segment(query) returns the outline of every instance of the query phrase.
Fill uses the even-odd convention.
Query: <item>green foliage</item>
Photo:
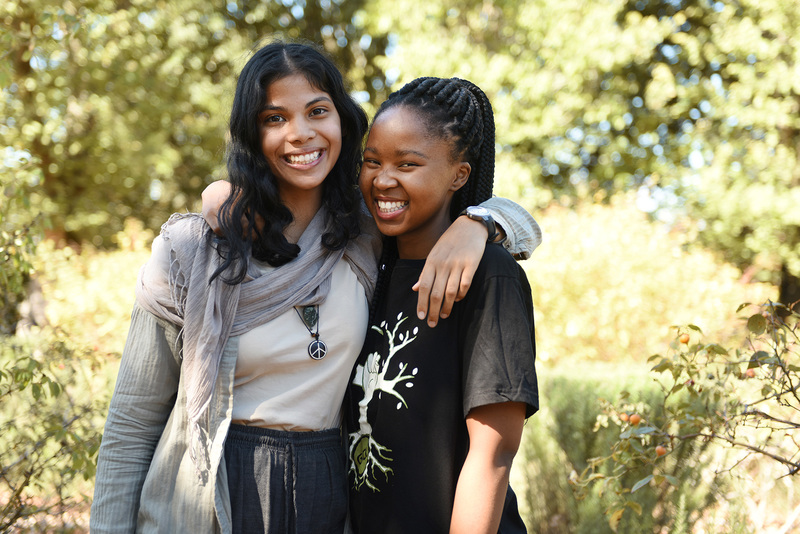
[[[107,405],[110,384],[95,373],[97,361],[88,352],[76,350],[66,335],[55,332],[38,331],[26,338],[4,337],[0,346],[0,425],[3,429],[0,438],[0,531],[36,527],[40,531],[62,531],[75,526],[73,515],[74,508],[81,505],[93,479],[103,420],[101,414]]]
[[[142,228],[142,223],[130,218],[126,223],[125,229],[112,237],[117,250],[113,252],[100,250],[88,244],[77,250],[68,247],[60,249],[54,247],[52,242],[46,241],[40,245],[34,262],[38,279],[47,298],[47,315],[49,322],[70,333],[72,339],[78,346],[87,347],[97,354],[115,355],[121,353],[127,334],[131,311],[134,301],[134,289],[140,268],[149,258],[153,232]]]
[[[0,51],[0,146],[29,158],[36,169],[35,180],[24,183],[33,211],[50,217],[54,230],[68,239],[108,246],[126,218],[135,217],[156,229],[170,213],[197,206],[201,189],[222,175],[225,132],[236,77],[251,49],[264,39],[279,37],[307,38],[321,43],[357,82],[353,86],[367,98],[381,91],[383,74],[371,61],[387,44],[379,35],[363,38],[357,11],[363,2],[200,2],[196,0],[119,2],[96,0],[76,3],[47,0],[9,0],[0,6],[0,18],[3,22]],[[14,170],[0,160],[0,174],[14,174]]]
[[[532,286],[536,311],[537,337],[537,358],[546,363],[568,359],[642,362],[670,341],[671,334],[663,325],[693,323],[715,336],[725,340],[735,329],[733,309],[742,301],[761,301],[775,296],[774,289],[765,284],[741,284],[741,272],[729,265],[720,264],[712,254],[687,247],[686,240],[692,237],[668,231],[663,225],[650,223],[633,205],[619,199],[610,206],[582,205],[573,210],[554,207],[536,217],[543,228],[544,240],[531,259],[523,263]]]
[[[724,258],[742,268],[753,265],[760,276],[781,285],[781,302],[800,300],[800,216],[794,207],[800,202],[800,103],[798,75],[800,4],[794,0],[746,0],[733,2],[697,0],[525,1],[500,0],[495,2],[383,0],[368,5],[369,30],[393,32],[393,49],[379,62],[391,79],[404,82],[421,75],[458,76],[471,79],[488,92],[496,111],[500,192],[542,207],[553,200],[569,205],[577,198],[603,201],[620,192],[637,191],[641,207],[670,222],[686,213],[697,223],[701,242],[722,252]]]
[[[540,372],[540,393],[545,407],[527,423],[512,482],[520,497],[526,523],[532,532],[552,534],[563,533],[580,533],[593,534],[613,531],[605,514],[617,500],[617,495],[587,486],[578,494],[570,487],[579,480],[577,473],[582,471],[598,457],[606,455],[619,436],[617,428],[605,419],[599,397],[615,398],[623,389],[640,398],[639,409],[657,405],[659,390],[657,385],[646,379],[646,370],[632,366],[623,372],[621,368],[602,365],[583,365],[581,374],[571,374],[565,371]],[[679,514],[690,525],[706,510],[712,507],[720,489],[721,479],[708,464],[707,444],[699,444],[674,465],[672,474],[679,486],[679,491],[639,492],[625,496],[626,506],[640,515],[621,518],[617,532],[656,532],[661,527],[677,528]],[[633,470],[621,478],[631,486],[644,475]],[[614,474],[609,470],[597,470],[594,480],[602,480]]]
[[[6,168],[13,169],[14,178],[9,174],[0,173],[0,295],[2,295],[2,311],[0,315],[0,335],[8,335],[13,333],[19,317],[18,307],[25,295],[25,288],[33,269],[32,261],[40,231],[41,219],[31,214],[29,199],[20,185],[25,183],[35,171],[34,166],[23,155],[7,150],[4,155]]]
[[[28,329],[24,338],[5,336],[0,338],[0,457],[0,531],[28,529],[34,532],[52,532],[85,531],[97,450],[120,354],[127,334],[135,282],[139,268],[148,258],[152,232],[143,229],[140,224],[130,219],[124,231],[112,237],[119,250],[112,252],[99,251],[87,244],[79,252],[70,248],[56,249],[49,240],[41,244],[32,259],[47,302],[47,318],[52,327]]]
[[[591,486],[598,485],[605,491],[612,491],[617,497],[608,510],[611,523],[623,515],[627,505],[627,495],[650,487],[663,494],[680,485],[676,475],[682,472],[687,451],[701,444],[718,443],[731,450],[736,456],[730,461],[732,467],[751,456],[779,464],[787,475],[800,473],[800,454],[794,437],[800,425],[800,395],[797,390],[800,383],[799,315],[775,305],[768,303],[744,320],[749,334],[745,342],[735,349],[726,349],[721,344],[701,342],[702,330],[694,325],[678,328],[678,334],[666,355],[655,354],[651,358],[661,391],[660,399],[644,410],[633,403],[635,396],[623,391],[615,403],[604,402],[604,412],[597,421],[612,422],[619,435],[608,453],[592,459],[575,483],[580,492],[586,492]],[[638,425],[626,416],[632,412],[640,413],[643,421]],[[642,476],[631,486],[630,477],[633,473]],[[663,456],[657,453],[656,446],[664,447]],[[739,309],[750,309],[747,304]]]

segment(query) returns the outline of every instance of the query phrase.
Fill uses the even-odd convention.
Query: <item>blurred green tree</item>
[[[155,229],[171,212],[193,207],[205,185],[223,175],[224,138],[235,79],[251,48],[269,37],[302,38],[322,44],[349,76],[365,101],[381,92],[383,74],[374,64],[374,57],[385,49],[385,39],[364,34],[358,13],[363,1],[335,2],[329,0],[269,2],[240,1],[214,4],[195,0],[87,1],[11,0],[0,6],[0,18],[3,22],[0,59],[0,139],[7,158],[27,158],[34,170],[17,178],[30,197],[31,209],[43,212],[57,237],[108,246],[127,216],[134,216]],[[12,165],[1,165],[0,173],[15,174]]]
[[[781,286],[780,301],[790,303],[800,299],[800,184],[800,72],[799,3],[794,0],[615,0],[604,2],[526,0],[458,1],[381,0],[368,4],[369,30],[389,33],[391,48],[381,61],[390,81],[404,81],[420,75],[460,76],[471,79],[487,91],[495,107],[500,147],[498,171],[502,193],[527,198],[529,204],[543,206],[555,198],[565,204],[579,198],[600,202],[621,191],[638,191],[641,206],[658,218],[673,220],[686,214],[695,222],[700,242],[722,252],[724,258]]]

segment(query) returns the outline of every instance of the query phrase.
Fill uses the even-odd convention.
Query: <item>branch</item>
[[[736,447],[751,451],[768,457],[784,465],[791,467],[790,474],[794,474],[800,471],[800,462],[796,462],[767,451],[756,446],[741,442],[739,442],[732,438],[717,434],[696,433],[691,434],[672,436],[677,439],[684,440],[699,438],[714,439],[726,442],[733,447]]]

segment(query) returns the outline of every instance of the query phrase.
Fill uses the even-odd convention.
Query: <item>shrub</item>
[[[14,332],[19,316],[18,308],[25,296],[25,289],[33,269],[32,260],[41,228],[41,219],[31,213],[30,200],[24,185],[28,180],[32,180],[35,168],[25,156],[12,156],[13,149],[8,148],[6,152],[3,166],[7,168],[7,172],[0,171],[0,299],[2,299],[2,312],[0,316],[0,335],[10,335]]]
[[[744,319],[748,335],[745,342],[735,349],[726,349],[720,344],[700,341],[701,329],[694,325],[680,328],[666,355],[651,356],[660,389],[657,401],[641,411],[645,424],[633,425],[619,416],[633,409],[633,396],[624,391],[614,403],[605,403],[598,421],[610,422],[617,435],[608,452],[590,460],[588,466],[574,482],[582,494],[593,486],[616,496],[607,511],[611,525],[616,526],[629,508],[640,514],[638,507],[630,506],[629,495],[645,493],[673,493],[680,484],[678,476],[685,468],[684,459],[700,445],[717,444],[732,454],[727,463],[715,457],[717,470],[733,468],[753,456],[761,462],[773,462],[784,469],[785,476],[800,473],[800,453],[797,446],[796,432],[800,427],[800,395],[797,390],[800,383],[800,316],[783,306],[767,303]],[[632,484],[631,474],[639,480]]]
[[[50,323],[69,333],[77,345],[84,346],[97,354],[106,354],[117,360],[124,346],[134,300],[134,289],[140,267],[148,260],[154,232],[143,229],[142,224],[130,219],[126,224],[126,230],[115,236],[119,249],[105,252],[85,243],[78,251],[70,247],[56,248],[52,242],[47,241],[40,245],[35,261],[36,270],[47,301],[47,316]]]
[[[660,390],[656,384],[647,379],[646,369],[633,365],[625,367],[591,364],[581,366],[581,374],[542,370],[540,374],[540,391],[544,408],[526,424],[524,437],[512,482],[520,495],[526,522],[530,531],[544,534],[581,533],[589,534],[613,532],[605,512],[618,501],[615,494],[586,485],[583,492],[574,492],[571,486],[592,463],[594,458],[605,456],[619,437],[617,427],[609,424],[605,416],[603,398],[615,398],[624,390],[640,399],[632,408],[656,418],[663,418],[652,406],[657,406]],[[631,508],[649,512],[639,517],[625,517],[618,531],[634,533],[653,532],[662,527],[676,529],[680,518],[684,518],[688,528],[712,504],[720,489],[722,478],[706,467],[710,452],[705,444],[698,443],[695,447],[686,449],[684,456],[673,467],[671,474],[676,480],[676,492],[643,492],[632,496],[626,501]],[[640,471],[633,470],[620,478],[631,486],[645,475]],[[598,477],[612,477],[611,467],[594,471]]]
[[[776,295],[776,289],[766,284],[745,284],[740,282],[741,272],[733,266],[722,263],[710,252],[692,249],[680,232],[669,232],[666,226],[651,222],[635,207],[620,200],[613,206],[581,205],[575,211],[554,206],[537,217],[543,229],[544,241],[530,259],[522,263],[528,274],[536,307],[537,357],[540,362],[576,361],[589,360],[644,363],[647,357],[669,343],[672,333],[664,326],[680,324],[696,324],[709,334],[724,340],[737,330],[733,311],[740,302],[761,302]]]
[[[82,506],[91,487],[103,421],[101,414],[107,407],[110,377],[98,372],[98,360],[88,351],[77,349],[65,334],[56,331],[35,329],[25,338],[4,337],[0,350],[0,446],[0,531],[25,528],[42,532],[67,531],[76,527],[75,509]]]

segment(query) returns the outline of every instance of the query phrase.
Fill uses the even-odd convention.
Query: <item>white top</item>
[[[333,272],[330,292],[319,308],[319,339],[327,345],[327,355],[321,360],[313,360],[308,353],[308,345],[313,339],[300,318],[293,308],[271,321],[239,336],[239,350],[234,379],[233,423],[290,431],[308,431],[328,429],[338,426],[341,420],[341,402],[331,402],[331,399],[342,399],[354,365],[364,341],[368,319],[368,304],[364,289],[347,263],[340,260]],[[259,268],[264,271],[272,268],[262,263]]]

